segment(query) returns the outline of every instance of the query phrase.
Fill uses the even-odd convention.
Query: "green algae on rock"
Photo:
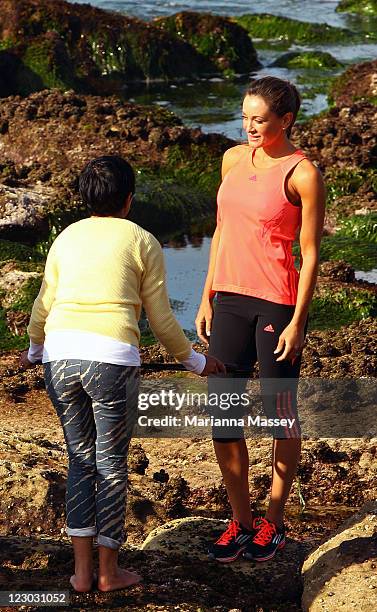
[[[11,93],[25,94],[48,87],[73,88],[85,92],[112,93],[122,91],[127,82],[192,78],[220,72],[218,68],[192,46],[186,42],[151,23],[87,5],[74,4],[60,0],[0,0],[0,8],[3,18],[0,25],[0,48],[15,56],[18,62],[12,79],[14,87]]]
[[[24,348],[27,344],[26,328],[33,303],[39,291],[42,279],[43,269],[43,265],[28,261],[21,264],[14,260],[10,260],[0,265],[0,350],[8,350],[14,348]],[[14,248],[13,255],[17,254],[26,257],[26,253],[22,252],[22,248]],[[3,257],[9,255],[9,253],[4,253]],[[23,247],[16,244],[15,246]]]
[[[355,239],[351,240],[349,236],[337,232],[334,236],[323,236],[321,244],[321,261],[325,261],[331,259],[343,259],[353,266],[355,269],[367,271],[375,268],[377,257],[377,245],[373,242],[368,242],[362,239],[358,240]]]
[[[2,152],[5,163],[0,169],[0,179],[11,183],[16,188],[25,188],[41,180],[44,191],[53,190],[52,205],[45,209],[51,229],[61,231],[68,224],[86,215],[78,196],[77,183],[78,175],[88,160],[104,153],[122,155],[129,160],[137,171],[137,189],[141,193],[132,213],[134,221],[147,224],[147,229],[165,233],[182,229],[180,222],[190,224],[213,213],[222,154],[234,143],[224,136],[204,133],[199,129],[190,129],[183,126],[181,120],[172,113],[157,106],[142,106],[122,102],[118,99],[78,95],[73,92],[46,91],[22,99],[15,97],[0,101],[0,120],[7,123],[7,131],[2,137]]]
[[[37,89],[51,88],[70,89],[79,85],[78,80],[75,74],[73,63],[69,55],[66,45],[60,35],[55,32],[47,32],[32,39],[25,49],[18,47],[18,53],[21,55],[23,64],[26,69],[21,71],[18,84],[20,93],[27,94]],[[26,72],[28,68],[33,78],[28,78]]]
[[[352,241],[348,240],[348,246],[354,249],[354,253],[359,254],[359,261],[353,260],[350,256],[351,249],[343,253],[339,247],[339,239],[346,236],[338,236],[339,231],[334,237],[323,237],[321,247],[321,261],[318,279],[310,309],[309,326],[310,330],[321,329],[337,329],[344,325],[349,325],[355,321],[376,317],[377,313],[377,285],[366,281],[356,280],[355,275],[355,267],[362,263],[361,253],[357,253],[359,244],[368,244],[360,240]],[[327,248],[329,240],[335,242],[335,247],[331,253]],[[377,246],[369,243],[374,251],[374,263],[376,260]]]
[[[326,170],[325,174],[327,193],[327,213],[333,217],[337,224],[344,218],[348,218],[356,213],[355,218],[360,227],[366,223],[370,224],[377,209],[377,170],[372,168],[362,169],[358,169],[350,167],[341,169],[330,169]]]
[[[341,67],[343,65],[329,53],[317,51],[307,51],[305,52],[289,52],[277,58],[271,65],[274,66],[283,67],[293,69],[297,68],[312,69],[336,69]]]
[[[336,10],[338,12],[361,13],[377,15],[377,0],[340,0],[339,4],[337,5]]]
[[[354,215],[346,219],[342,219],[339,233],[340,235],[349,236],[358,240],[363,240],[377,244],[377,212],[364,215]]]
[[[333,82],[330,93],[330,98],[339,106],[352,106],[356,101],[363,100],[377,104],[377,60],[372,60],[351,66]]]
[[[375,292],[364,289],[344,288],[336,290],[332,287],[328,289],[322,289],[319,296],[314,296],[310,308],[310,330],[319,329],[337,329],[344,325],[348,325],[355,321],[377,315],[377,296]]]
[[[268,40],[277,46],[286,47],[293,43],[301,44],[326,43],[348,43],[357,36],[351,31],[347,29],[335,27],[322,23],[311,23],[265,13],[258,14],[247,14],[237,17],[233,17],[233,20],[247,30],[252,39],[258,39],[257,46],[262,46],[260,40],[267,44]]]
[[[28,245],[7,240],[0,239],[0,266],[4,263],[10,261],[25,262],[35,262],[37,263],[43,260],[43,256],[36,251],[36,249]]]
[[[196,186],[178,181],[167,175],[164,180],[164,172],[158,175],[149,175],[141,170],[136,185],[137,194],[128,218],[148,230],[156,233],[161,237],[170,233],[173,228],[188,229],[192,220],[203,218],[211,212],[215,214],[215,202],[208,192],[203,192]],[[190,175],[192,182],[194,182],[194,177]]]
[[[193,47],[219,70],[227,74],[238,73],[248,73],[260,66],[255,49],[249,36],[245,29],[228,18],[206,13],[184,11],[171,16],[155,19],[153,23],[162,29],[189,43]]]

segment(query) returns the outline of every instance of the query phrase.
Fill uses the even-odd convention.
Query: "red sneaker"
[[[224,563],[231,562],[237,559],[240,554],[246,549],[246,545],[251,542],[256,532],[255,529],[249,530],[245,528],[236,520],[231,520],[226,530],[218,539],[215,543],[210,545],[208,551],[209,558]]]
[[[253,521],[257,532],[252,540],[248,544],[243,556],[247,559],[251,559],[259,562],[268,560],[274,557],[277,551],[283,548],[286,544],[285,535],[285,529],[284,525],[280,528],[267,519],[259,517]]]

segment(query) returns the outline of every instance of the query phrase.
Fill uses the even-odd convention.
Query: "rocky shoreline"
[[[129,593],[123,592],[106,596],[97,593],[81,596],[72,593],[71,610],[95,605],[96,609],[129,607],[133,609],[172,610],[179,604],[179,609],[192,610],[194,605],[210,609],[229,611],[232,599],[238,609],[249,610],[251,605],[258,605],[261,610],[285,608],[299,610],[303,583],[300,573],[302,562],[335,532],[354,510],[375,497],[377,468],[376,439],[305,440],[299,476],[288,503],[287,522],[289,529],[288,547],[270,564],[255,565],[242,562],[223,568],[205,561],[205,545],[223,525],[219,520],[229,517],[229,508],[210,439],[164,439],[147,438],[134,440],[131,448],[127,519],[127,544],[122,553],[122,560],[141,571],[145,579],[143,587],[135,587]],[[17,353],[9,353],[0,363],[3,384],[0,395],[0,419],[2,434],[0,446],[0,517],[1,567],[0,576],[9,589],[45,588],[52,583],[58,588],[66,588],[71,570],[72,560],[67,538],[62,531],[64,524],[64,495],[66,464],[63,436],[57,419],[44,391],[41,368],[17,375]],[[267,439],[249,440],[251,499],[254,509],[262,510],[269,492],[271,442]],[[344,328],[335,343],[339,352],[343,340],[343,354],[327,356],[325,347],[334,348],[330,334],[320,331],[309,342],[306,355],[317,345],[318,359],[323,365],[346,358],[350,329]],[[143,359],[165,360],[169,357],[156,346],[143,350]],[[300,511],[299,491],[306,504],[306,511]],[[355,338],[363,335],[364,329],[354,327]],[[190,520],[196,520],[195,535],[190,531]],[[355,543],[354,554],[361,554],[362,546]],[[217,586],[221,574],[222,589]],[[249,586],[251,579],[254,585],[251,593]],[[271,591],[271,580],[276,587]]]
[[[18,350],[26,344],[25,328],[41,279],[46,252],[56,233],[85,214],[77,195],[77,177],[86,160],[105,152],[124,155],[137,170],[137,196],[131,218],[161,237],[173,230],[184,231],[214,214],[222,153],[235,143],[224,136],[186,127],[180,118],[162,107],[148,107],[124,101],[124,89],[134,81],[175,81],[219,75],[232,78],[238,73],[255,71],[259,67],[258,46],[288,48],[295,36],[304,46],[320,35],[340,42],[354,35],[338,28],[323,28],[269,15],[245,15],[236,19],[186,12],[148,22],[61,0],[0,0],[4,20],[0,26],[0,426],[0,583],[3,589],[66,589],[72,569],[71,549],[63,532],[66,461],[61,427],[46,397],[41,367],[22,373],[17,368]],[[373,578],[377,525],[377,457],[376,430],[361,438],[306,439],[297,480],[288,503],[289,545],[273,562],[256,567],[243,561],[226,568],[206,562],[205,545],[222,527],[230,512],[210,439],[134,439],[131,450],[127,524],[128,538],[121,560],[143,573],[144,584],[116,594],[71,595],[70,609],[154,611],[305,610],[348,611],[347,604],[367,610],[376,608]],[[377,143],[376,138],[377,60],[350,67],[331,84],[332,108],[294,128],[293,141],[321,168],[329,191],[319,277],[303,359],[302,378],[327,380],[375,379],[377,372],[377,285],[355,279],[355,269],[376,262]],[[251,500],[255,509],[263,510],[270,486],[270,439],[249,439]],[[142,347],[143,361],[166,362],[171,358],[157,345]],[[331,56],[283,56],[282,62],[324,62],[332,65]],[[364,10],[366,4],[342,0],[339,9]],[[145,380],[164,380],[164,374],[145,374]],[[321,398],[312,396],[318,408]]]

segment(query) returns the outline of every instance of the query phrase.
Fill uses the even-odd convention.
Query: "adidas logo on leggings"
[[[273,324],[268,324],[264,329],[264,331],[270,332],[274,332],[275,331],[272,325]]]

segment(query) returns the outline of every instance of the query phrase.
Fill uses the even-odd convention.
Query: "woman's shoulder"
[[[292,178],[300,180],[313,180],[317,179],[322,176],[320,171],[316,164],[306,157],[302,151],[298,150],[297,152],[303,154],[303,156],[299,163],[295,166],[293,171]]]
[[[296,192],[302,197],[306,194],[314,193],[325,192],[324,180],[319,168],[305,156],[294,168],[291,178],[291,185]]]
[[[241,145],[236,145],[226,150],[223,156],[222,169],[222,178],[224,178],[226,174],[238,161],[249,149],[248,145],[240,144]]]
[[[223,160],[232,160],[232,159],[236,160],[242,155],[250,148],[247,144],[239,144],[232,147],[231,147],[225,151],[223,156]]]

